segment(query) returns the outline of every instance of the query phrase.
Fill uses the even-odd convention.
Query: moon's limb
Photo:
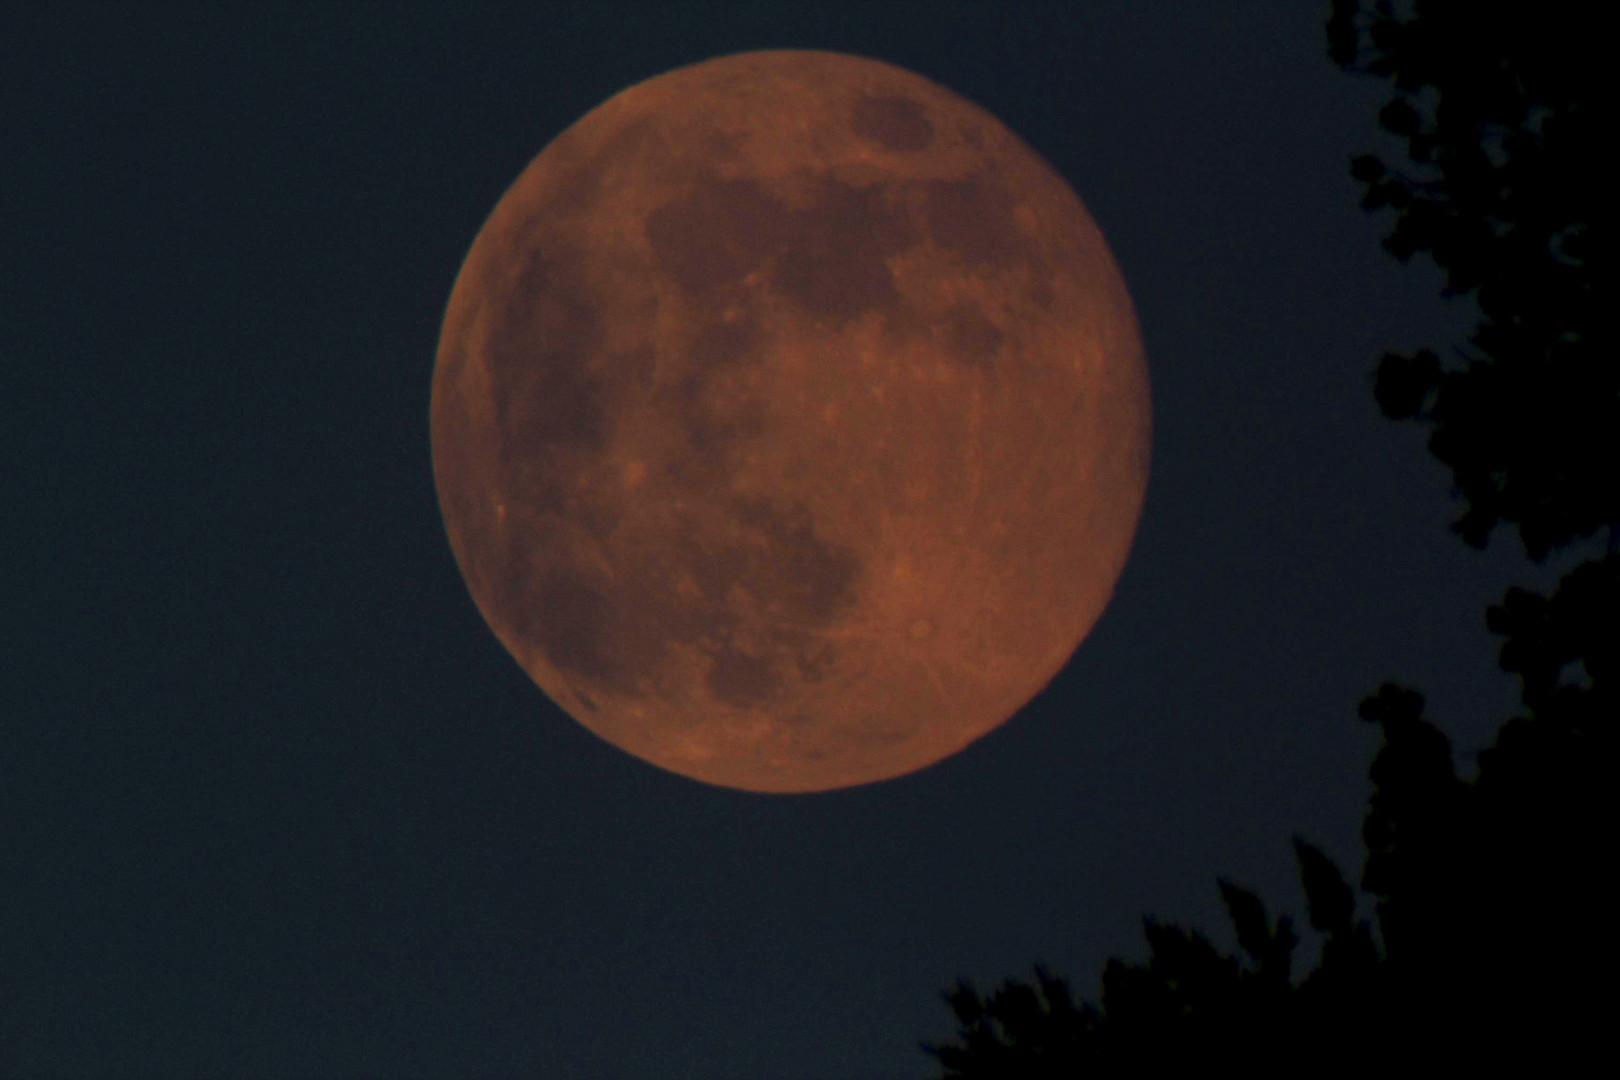
[[[1066,183],[990,115],[918,76],[874,61],[813,51],[730,56],[663,75],[619,93],[558,137],[508,190],[474,243],[451,295],[434,376],[434,472],[450,541],[477,604],[502,642],[553,699],[602,737],[656,764],[708,782],[762,791],[820,790],[895,776],[937,761],[998,725],[1050,681],[1102,611],[1127,554],[1146,486],[1149,415],[1147,376],[1129,297],[1102,237]]]

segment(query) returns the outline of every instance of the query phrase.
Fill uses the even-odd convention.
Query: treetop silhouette
[[[1383,736],[1371,766],[1360,889],[1372,899],[1371,918],[1359,915],[1356,892],[1326,854],[1297,837],[1294,843],[1310,926],[1324,944],[1317,966],[1296,983],[1290,969],[1298,938],[1288,915],[1272,919],[1257,895],[1219,881],[1241,955],[1226,956],[1201,934],[1146,920],[1147,962],[1106,964],[1098,1005],[1074,1002],[1066,982],[1037,966],[1033,984],[1011,979],[987,995],[962,982],[946,995],[958,1025],[954,1042],[926,1047],[950,1079],[1077,1076],[1081,1070],[1219,1062],[1252,1070],[1389,1065],[1395,1053],[1467,1067],[1578,1056],[1598,1040],[1599,979],[1612,971],[1612,947],[1596,919],[1607,847],[1620,643],[1620,371],[1597,295],[1613,246],[1597,212],[1606,175],[1596,162],[1608,129],[1597,117],[1597,50],[1608,47],[1588,4],[1494,5],[1445,0],[1335,0],[1327,26],[1328,54],[1344,70],[1389,81],[1393,94],[1378,116],[1384,128],[1405,140],[1408,161],[1398,169],[1368,154],[1350,162],[1367,210],[1395,212],[1385,247],[1402,262],[1423,252],[1445,272],[1447,293],[1476,301],[1480,321],[1449,361],[1431,349],[1386,354],[1377,366],[1373,396],[1386,417],[1426,424],[1431,452],[1448,468],[1463,509],[1452,527],[1468,545],[1483,547],[1499,524],[1514,528],[1530,560],[1603,541],[1546,596],[1515,587],[1485,613],[1488,628],[1502,639],[1499,666],[1518,677],[1524,711],[1503,723],[1472,778],[1459,777],[1448,737],[1425,717],[1421,693],[1386,683],[1357,709]]]

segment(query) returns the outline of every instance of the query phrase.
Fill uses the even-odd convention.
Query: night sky
[[[1459,341],[1473,310],[1439,299],[1436,272],[1399,266],[1378,246],[1388,222],[1360,211],[1349,156],[1388,147],[1375,128],[1384,88],[1337,72],[1324,53],[1325,2],[1263,4],[526,4],[505,10],[322,4],[295,8],[8,7],[0,17],[0,762],[0,1076],[523,1076],[683,1080],[923,1078],[937,1070],[916,1045],[954,1029],[939,992],[960,975],[986,986],[1044,960],[1091,997],[1107,956],[1143,957],[1142,915],[1196,924],[1229,941],[1214,879],[1222,874],[1299,913],[1289,837],[1303,833],[1355,873],[1374,730],[1355,719],[1355,702],[1388,677],[1422,688],[1465,760],[1515,703],[1481,613],[1520,572],[1507,544],[1479,555],[1448,535],[1447,479],[1414,429],[1382,420],[1370,394],[1380,352]],[[1068,178],[1107,236],[1137,304],[1155,392],[1153,474],[1135,548],[1110,608],[1059,678],[1006,726],[951,759],[899,780],[816,796],[760,796],[706,786],[654,768],[595,738],[549,702],[501,647],[472,604],[445,539],[429,465],[428,398],[439,323],[458,267],[482,221],[524,165],[573,120],[630,83],[722,53],[786,46],[852,51],[916,70],[992,110]]]

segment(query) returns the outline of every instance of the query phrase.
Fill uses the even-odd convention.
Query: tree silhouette
[[[1473,546],[1482,547],[1497,523],[1516,525],[1527,553],[1539,563],[1552,550],[1620,520],[1620,503],[1606,443],[1620,418],[1615,368],[1608,358],[1592,265],[1605,241],[1595,228],[1597,204],[1607,188],[1597,152],[1608,126],[1600,127],[1592,86],[1601,36],[1590,9],[1567,2],[1525,6],[1417,0],[1415,17],[1402,21],[1383,0],[1369,9],[1338,0],[1328,25],[1329,52],[1341,68],[1391,79],[1396,93],[1379,113],[1383,127],[1406,142],[1410,171],[1393,170],[1371,154],[1355,157],[1351,173],[1365,184],[1364,208],[1394,208],[1398,218],[1384,246],[1401,261],[1426,252],[1446,274],[1448,295],[1473,296],[1480,309],[1480,323],[1454,363],[1444,364],[1433,351],[1386,355],[1378,367],[1375,395],[1386,416],[1421,419],[1433,428],[1429,448],[1449,468],[1466,508],[1453,527]]]
[[[1378,118],[1407,148],[1402,170],[1364,154],[1351,163],[1367,209],[1396,215],[1384,246],[1400,261],[1424,252],[1445,272],[1447,293],[1475,299],[1480,321],[1449,362],[1430,349],[1381,358],[1373,394],[1385,416],[1427,425],[1430,451],[1449,469],[1463,510],[1452,527],[1468,545],[1484,547],[1499,524],[1513,528],[1531,561],[1595,546],[1546,597],[1516,587],[1487,612],[1487,627],[1502,639],[1498,663],[1519,679],[1523,711],[1502,724],[1472,778],[1458,777],[1448,738],[1426,718],[1420,693],[1386,683],[1357,710],[1382,732],[1363,829],[1362,890],[1372,898],[1372,919],[1358,917],[1355,892],[1326,854],[1297,838],[1294,844],[1311,927],[1324,938],[1319,964],[1296,983],[1289,968],[1297,938],[1287,915],[1272,921],[1256,895],[1220,881],[1241,954],[1227,957],[1201,934],[1146,921],[1147,962],[1106,964],[1098,1004],[1075,1003],[1065,982],[1037,967],[1033,984],[1013,979],[986,995],[961,982],[946,997],[959,1025],[954,1042],[926,1047],[950,1078],[1073,1077],[1084,1071],[1178,1065],[1340,1070],[1431,1060],[1475,1068],[1577,1055],[1596,1046],[1612,955],[1599,875],[1607,849],[1620,625],[1620,373],[1597,295],[1613,246],[1597,208],[1607,172],[1598,168],[1598,30],[1594,4],[1494,5],[1451,0],[1335,0],[1327,26],[1328,54],[1344,70],[1389,80],[1393,93]]]

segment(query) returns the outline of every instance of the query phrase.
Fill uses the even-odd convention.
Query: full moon
[[[616,94],[555,137],[507,189],[473,242],[449,297],[432,380],[431,427],[435,483],[450,543],[473,600],[501,643],[551,699],[602,739],[659,767],[711,784],[762,792],[813,792],[893,778],[936,763],[1001,725],[1053,679],[1101,615],[1125,564],[1145,494],[1150,440],[1150,386],[1133,306],[1105,239],[1077,196],[1050,165],[987,111],[922,76],[869,58],[786,49],[728,55],[659,75]]]

